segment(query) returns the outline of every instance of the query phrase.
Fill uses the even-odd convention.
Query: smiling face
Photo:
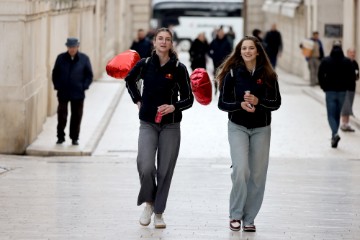
[[[245,63],[256,63],[256,58],[258,54],[258,51],[255,45],[254,41],[250,40],[244,40],[241,47],[241,55]]]
[[[157,53],[168,53],[172,46],[172,38],[171,33],[170,33],[167,31],[161,31],[156,34],[156,35],[153,42],[154,46],[155,49]]]

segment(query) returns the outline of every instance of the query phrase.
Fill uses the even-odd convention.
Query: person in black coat
[[[338,131],[340,123],[340,116],[342,107],[345,99],[346,91],[351,90],[351,86],[355,79],[355,72],[352,65],[351,60],[345,57],[340,42],[335,42],[333,46],[331,51],[330,56],[324,58],[321,62],[319,67],[318,76],[320,86],[325,93],[326,101],[327,115],[332,134],[331,137],[331,147],[336,148],[341,137],[338,135]]]
[[[347,51],[347,56],[351,61],[353,65],[353,68],[355,72],[355,76],[356,76],[353,82],[349,91],[347,91],[341,114],[342,123],[340,128],[342,131],[349,132],[353,132],[356,130],[351,127],[349,123],[350,117],[350,115],[353,115],[353,111],[352,108],[354,100],[356,88],[356,82],[359,78],[359,66],[356,60],[356,50],[353,48],[349,48]]]
[[[262,31],[259,29],[255,29],[252,31],[252,35],[257,38],[260,43],[261,43],[264,48],[265,49],[266,49],[266,45],[262,37]]]
[[[190,57],[191,67],[193,71],[197,68],[202,68],[206,69],[206,54],[208,53],[209,45],[206,39],[205,34],[206,33],[200,33],[196,39],[193,42],[191,46],[189,51]]]
[[[151,57],[152,48],[152,44],[151,41],[147,38],[144,30],[143,29],[139,29],[137,33],[137,40],[133,41],[131,47],[130,45],[130,49],[134,50],[138,52],[141,58]]]
[[[225,34],[223,28],[219,28],[221,29],[218,29],[216,37],[210,44],[209,50],[209,54],[213,61],[214,69],[214,75],[216,75],[217,70],[221,64],[222,64],[224,59],[231,53],[232,49],[232,48],[228,40],[225,36]],[[215,95],[217,92],[217,81],[214,81],[215,89]]]
[[[66,44],[68,51],[58,55],[52,73],[52,79],[55,90],[57,90],[58,103],[57,116],[58,114],[57,137],[57,144],[62,144],[65,140],[65,134],[64,130],[67,122],[68,108],[69,101],[71,105],[70,132],[70,136],[73,145],[78,145],[81,121],[83,113],[83,105],[85,97],[85,92],[89,87],[93,79],[93,74],[91,64],[88,56],[85,54],[78,51],[80,42],[75,38],[68,38]]]
[[[278,56],[281,54],[283,46],[282,42],[282,38],[281,34],[277,29],[276,24],[272,24],[270,31],[267,32],[264,38],[264,41],[266,49],[267,54],[271,63],[274,69],[276,67],[277,61]]]

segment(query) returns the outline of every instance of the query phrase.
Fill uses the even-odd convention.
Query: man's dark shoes
[[[230,226],[229,226],[232,231],[239,231],[241,228],[241,221],[239,220],[230,220]]]
[[[340,137],[337,133],[331,140],[331,147],[333,148],[337,148],[338,144],[339,140],[340,142]]]
[[[72,140],[72,145],[79,145],[79,144],[78,140]]]
[[[63,139],[58,139],[56,143],[57,144],[61,144],[66,141]]]

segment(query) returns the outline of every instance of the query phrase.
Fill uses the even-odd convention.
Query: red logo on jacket
[[[173,75],[169,73],[167,74],[165,74],[165,78],[170,79],[170,80],[173,79]]]
[[[263,83],[262,79],[257,79],[256,83],[260,85],[263,84]]]

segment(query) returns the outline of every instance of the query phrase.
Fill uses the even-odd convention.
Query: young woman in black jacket
[[[189,75],[185,66],[177,60],[177,56],[173,48],[173,37],[169,29],[165,28],[159,28],[155,34],[153,42],[154,46],[154,50],[150,59],[142,59],[133,68],[125,79],[128,91],[134,103],[138,105],[139,111],[140,127],[138,143],[138,150],[137,163],[141,187],[139,192],[137,204],[147,203],[140,218],[140,224],[146,226],[150,224],[152,214],[155,213],[154,220],[155,228],[165,228],[166,226],[162,215],[165,209],[171,181],[179,152],[180,144],[180,122],[182,118],[182,111],[191,107],[194,100],[190,85]],[[142,95],[139,91],[136,83],[141,77],[143,80],[143,90]]]
[[[233,51],[220,67],[217,76],[219,83],[219,90],[220,94],[219,98],[218,107],[222,110],[228,112],[228,138],[230,146],[232,165],[232,189],[230,195],[230,229],[238,232],[241,228],[241,221],[243,226],[243,231],[248,231],[252,232],[256,231],[254,220],[260,209],[263,200],[269,157],[270,140],[271,130],[270,126],[271,122],[271,111],[277,110],[281,104],[281,98],[276,74],[271,66],[271,64],[261,44],[256,37],[250,36],[245,36],[237,45]]]

